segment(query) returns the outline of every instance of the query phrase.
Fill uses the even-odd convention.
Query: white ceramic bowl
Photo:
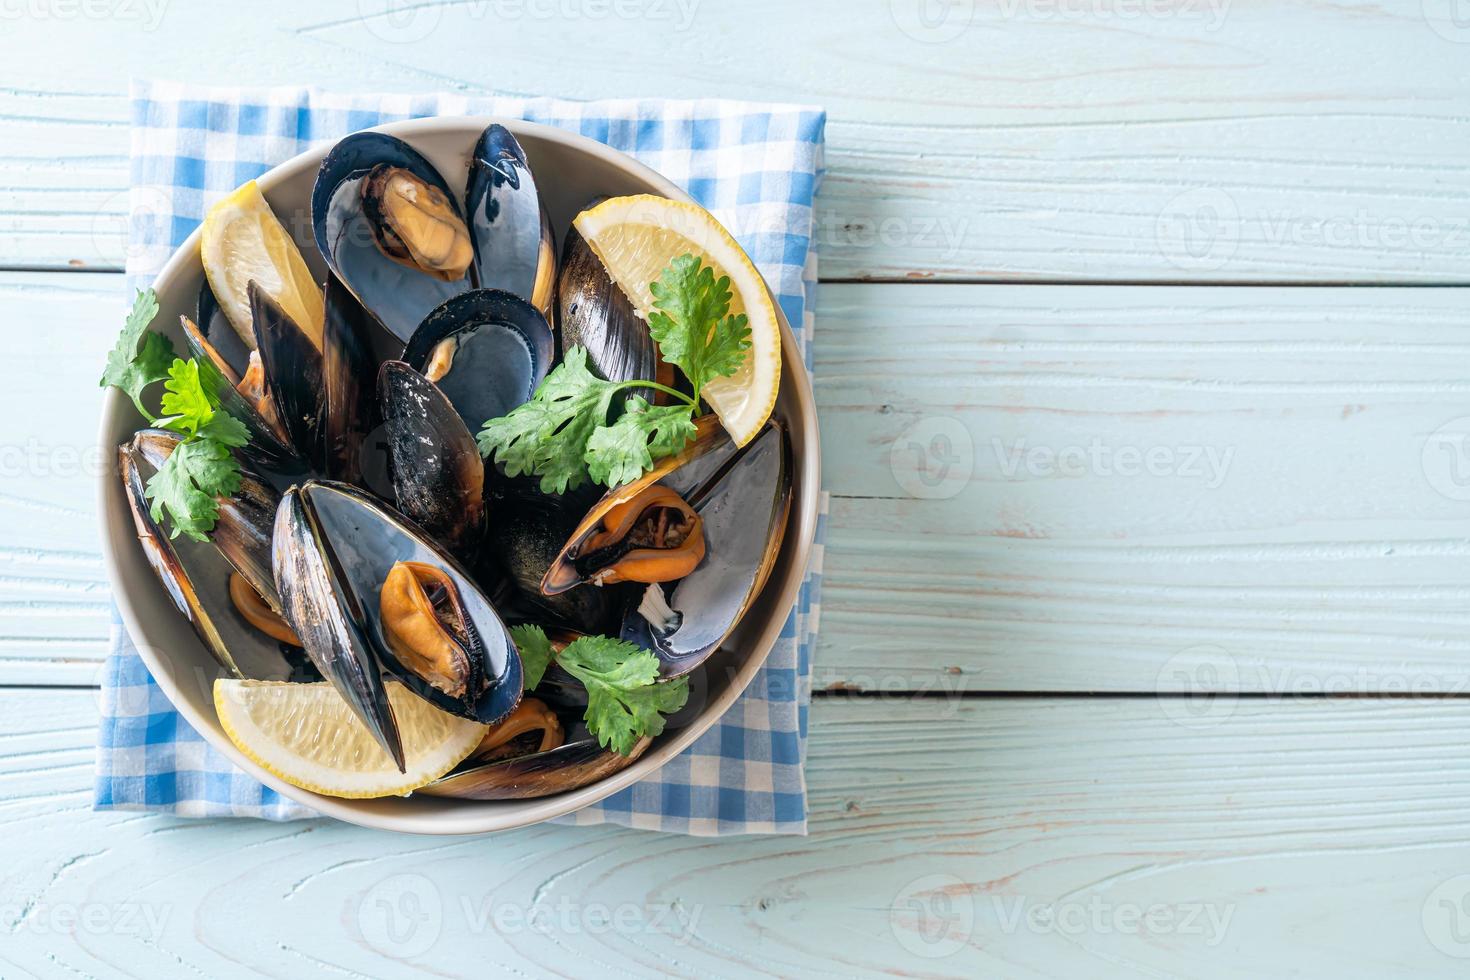
[[[787,420],[793,445],[793,505],[782,552],[766,588],[723,650],[707,662],[703,682],[691,683],[690,706],[644,757],[613,777],[572,792],[529,801],[472,802],[421,796],[358,801],[325,797],[288,785],[257,767],[237,751],[217,722],[211,687],[220,670],[165,594],[140,550],[118,477],[109,471],[99,482],[99,501],[106,566],[124,622],[156,681],[185,718],[211,745],[257,779],[321,813],[362,826],[412,833],[475,834],[520,827],[578,810],[648,776],[694,741],[736,700],[764,662],[797,596],[816,526],[820,455],[813,397],[790,327],[783,319],[783,375],[776,413]],[[413,143],[461,194],[471,150],[482,129],[497,120],[514,132],[525,148],[560,241],[576,212],[597,196],[654,193],[685,201],[688,195],[651,169],[595,141],[547,126],[486,118],[439,118],[390,124],[379,128]],[[309,200],[316,172],[330,145],[326,143],[272,169],[258,181],[269,203],[294,234],[320,279],[326,273],[310,237]],[[182,351],[178,315],[192,314],[203,279],[197,230],[170,260],[154,284],[162,311],[154,326],[169,333]],[[142,423],[125,396],[110,390],[101,420],[100,438],[106,459]]]

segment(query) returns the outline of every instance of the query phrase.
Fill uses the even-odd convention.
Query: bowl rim
[[[575,812],[652,775],[706,732],[738,699],[767,659],[797,599],[808,566],[817,526],[820,487],[820,445],[812,386],[792,329],[779,305],[774,304],[782,336],[782,385],[792,401],[787,425],[800,429],[801,454],[793,453],[794,483],[801,491],[792,504],[783,551],[790,547],[789,560],[778,566],[762,591],[761,599],[775,598],[770,614],[745,644],[749,651],[723,690],[708,702],[688,725],[661,738],[644,756],[616,774],[576,790],[538,799],[517,801],[512,814],[484,804],[436,813],[382,812],[364,807],[377,802],[327,797],[290,785],[249,760],[223,732],[216,717],[205,717],[182,694],[158,646],[148,641],[148,631],[133,600],[133,589],[161,589],[155,576],[124,578],[123,547],[136,547],[136,533],[129,518],[121,528],[117,518],[121,488],[113,466],[100,467],[95,487],[104,565],[123,624],[153,677],[173,707],[206,742],[251,777],[322,815],[367,828],[426,835],[473,835],[516,829]],[[672,200],[695,203],[688,193],[637,159],[583,135],[547,125],[494,116],[437,116],[370,127],[412,141],[413,136],[438,135],[499,122],[519,138],[527,136],[593,157],[652,186]],[[337,140],[323,141],[275,166],[257,179],[264,193],[303,171],[315,171]],[[122,392],[110,388],[105,394],[97,438],[104,459],[116,458],[111,434],[120,428],[121,416],[135,410]],[[156,286],[184,274],[199,248],[202,226],[174,251],[153,282]]]

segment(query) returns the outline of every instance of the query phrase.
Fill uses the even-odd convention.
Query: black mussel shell
[[[335,688],[401,771],[406,769],[400,734],[383,682],[382,669],[369,634],[366,609],[353,590],[316,510],[304,497],[302,489],[293,487],[282,497],[273,530],[273,568],[286,619],[291,624],[314,666]]]
[[[280,643],[251,628],[235,609],[228,592],[228,580],[232,567],[216,543],[195,541],[183,535],[172,539],[153,517],[145,492],[146,482],[177,442],[177,435],[162,430],[144,430],[118,448],[119,472],[141,547],[176,608],[185,616],[211,655],[234,677],[284,680],[291,672]],[[266,508],[273,493],[262,481],[248,473],[234,504],[225,504],[211,539],[216,542],[237,534],[246,539],[237,551],[249,555],[253,520]],[[258,561],[258,553],[239,566],[244,575],[251,562]]]
[[[249,467],[242,464],[240,470],[240,487],[233,495],[217,499],[219,510],[214,529],[208,533],[210,539],[229,564],[263,597],[270,608],[280,614],[280,604],[271,566],[271,539],[279,495],[275,489]],[[176,433],[159,429],[144,429],[134,435],[133,447],[154,471],[162,466],[182,438]]]
[[[416,791],[429,796],[477,800],[501,800],[537,798],[577,789],[615,774],[640,759],[653,740],[648,738],[641,739],[627,757],[603,748],[583,728],[579,736],[552,750],[462,768]]]
[[[286,433],[265,419],[237,389],[240,380],[221,353],[189,318],[182,316],[181,321],[187,349],[199,365],[201,384],[220,403],[221,407],[245,426],[249,434],[249,443],[239,450],[240,455],[250,462],[277,487],[284,488],[302,478],[309,470],[310,462],[292,446]]]
[[[416,330],[405,348],[403,360],[435,383],[451,401],[470,432],[478,432],[487,420],[500,417],[529,400],[551,366],[554,337],[544,317],[526,301],[505,291],[481,289],[458,295],[431,313]]]
[[[317,247],[334,273],[389,332],[405,342],[426,315],[449,298],[472,287],[470,274],[450,283],[386,256],[377,243],[371,220],[363,206],[361,185],[375,166],[382,164],[405,168],[427,184],[441,191],[457,215],[459,210],[455,195],[440,173],[409,144],[381,132],[359,132],[339,141],[322,163],[312,194],[312,219]]]
[[[608,562],[616,561],[621,555],[614,553],[589,554],[588,539],[604,529],[604,519],[612,509],[635,500],[656,485],[666,487],[687,501],[728,463],[736,449],[715,416],[711,414],[696,420],[696,436],[680,453],[662,460],[640,478],[628,484],[610,490],[589,508],[558,551],[539,587],[543,596],[556,594],[589,581]]]
[[[205,278],[199,295],[195,322],[203,335],[216,350],[237,377],[243,375],[248,367],[250,349],[241,339],[222,310],[207,278]]]
[[[364,438],[374,418],[374,380],[379,360],[375,348],[376,323],[335,274],[329,273],[324,292],[325,300],[322,363],[323,386],[326,402],[321,431],[321,470],[328,479],[365,486],[363,471]]]
[[[381,366],[378,388],[391,476],[398,509],[460,560],[473,563],[485,531],[484,466],[474,438],[441,390],[402,361],[387,361]]]
[[[567,232],[559,275],[557,329],[559,354],[563,356],[569,347],[580,346],[587,350],[590,365],[599,376],[608,381],[651,380],[671,386],[674,380],[672,367],[663,362],[647,325],[620,287],[611,279],[601,262],[574,227]],[[655,400],[651,389],[640,392],[649,401]]]
[[[247,286],[257,347],[262,363],[266,387],[291,445],[311,465],[319,468],[323,455],[323,432],[327,401],[324,380],[322,351],[313,340],[253,279]]]
[[[521,666],[511,638],[498,614],[464,567],[408,520],[363,492],[346,484],[311,482],[285,496],[277,522],[275,544],[277,580],[290,619],[322,673],[334,682],[352,704],[380,717],[391,712],[386,702],[357,684],[361,656],[372,654],[380,668],[418,695],[449,712],[492,725],[513,710],[521,695]],[[408,669],[395,657],[385,634],[379,608],[382,585],[397,562],[419,562],[441,568],[453,583],[475,637],[483,688],[462,699],[448,695]],[[293,605],[293,593],[302,589],[283,580],[283,575],[302,575],[315,583],[307,606]],[[346,674],[333,674],[333,658],[339,656],[344,638],[362,641],[361,651],[353,650]],[[314,615],[330,625],[331,633],[308,638],[293,615]],[[302,561],[287,556],[313,545],[321,562]],[[330,640],[334,633],[338,644],[313,651],[313,640]]]
[[[556,254],[553,232],[524,151],[512,133],[502,125],[493,124],[484,131],[476,145],[471,159],[467,193],[467,208],[479,287],[505,290],[524,299],[549,319],[555,285]]]
[[[788,443],[782,423],[773,421],[733,457],[723,471],[685,497],[703,519],[707,554],[699,567],[678,582],[647,586],[642,599],[627,611],[621,631],[622,638],[654,652],[660,659],[662,677],[682,676],[704,662],[729,636],[762,589],[781,547],[791,499],[791,472]],[[652,611],[660,603],[668,609]]]
[[[560,495],[541,494],[532,479],[498,481],[490,509],[493,515],[487,536],[487,557],[497,562],[517,588],[515,607],[524,618],[585,633],[608,634],[616,627],[623,601],[629,593],[621,587],[578,586],[554,596],[540,594],[540,582],[565,541],[596,496],[585,491],[575,491]]]

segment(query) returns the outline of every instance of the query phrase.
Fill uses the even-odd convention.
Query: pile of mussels
[[[507,624],[540,624],[562,646],[580,634],[618,635],[655,653],[665,679],[698,669],[732,632],[764,584],[779,549],[790,499],[789,448],[779,419],[738,449],[709,415],[686,450],[624,487],[543,494],[532,477],[509,477],[483,461],[471,432],[528,400],[564,349],[580,344],[606,380],[656,379],[666,371],[646,325],[574,228],[568,230],[558,264],[552,228],[522,147],[506,128],[492,124],[472,148],[463,209],[442,175],[408,143],[383,133],[361,132],[338,142],[320,168],[310,205],[316,244],[327,267],[324,329],[315,337],[252,282],[250,325],[230,324],[206,281],[194,320],[182,318],[190,354],[217,369],[220,404],[249,428],[240,491],[224,501],[208,543],[173,538],[151,517],[144,485],[178,443],[174,432],[145,428],[119,448],[120,469],[141,543],[174,602],[221,665],[237,678],[330,681],[401,769],[404,758],[384,684],[390,678],[446,711],[498,727],[471,759],[421,793],[477,799],[529,798],[580,787],[625,767],[647,749],[645,737],[628,757],[602,749],[581,722],[586,691],[553,668],[536,699],[522,696],[521,666]]]

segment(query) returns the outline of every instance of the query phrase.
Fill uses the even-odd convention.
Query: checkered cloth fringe
[[[810,365],[815,275],[813,196],[822,170],[824,113],[815,108],[727,101],[608,100],[591,102],[454,95],[345,95],[300,88],[210,89],[155,82],[134,85],[132,123],[133,228],[126,268],[132,285],[144,287],[200,222],[209,206],[242,183],[310,147],[367,127],[409,118],[466,115],[518,118],[569,129],[628,153],[680,185],[732,230],[773,288]],[[653,776],[561,821],[574,824],[611,824],[699,835],[806,833],[806,795],[803,768],[825,528],[825,500],[812,563],[797,604],[762,670],[727,714],[689,748]],[[245,816],[283,821],[314,814],[235,769],[184,722],[152,680],[125,629],[117,625],[104,678],[95,807],[155,811],[187,816]]]

